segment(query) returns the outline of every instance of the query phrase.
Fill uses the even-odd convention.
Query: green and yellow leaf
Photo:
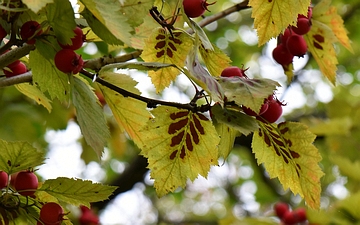
[[[108,105],[112,111],[115,118],[117,122],[121,129],[125,130],[130,137],[138,146],[142,146],[142,136],[139,131],[148,121],[151,116],[149,112],[146,108],[146,103],[132,98],[122,96],[122,95],[104,86],[100,86],[101,90]],[[132,79],[132,78],[126,75],[104,70],[100,73],[100,77],[105,80],[119,87],[131,92],[135,94],[141,94],[135,87],[138,83]]]
[[[55,179],[50,179],[46,180],[38,190],[38,192],[45,192],[51,196],[55,197],[60,201],[77,206],[84,205],[90,208],[90,203],[93,202],[104,201],[115,191],[117,187],[104,185],[99,183],[94,183],[88,180],[74,179],[63,177],[59,177]]]
[[[44,163],[45,157],[45,153],[33,147],[27,142],[7,142],[0,139],[0,171],[4,171],[9,174],[12,174],[24,170],[30,169],[40,165]]]
[[[271,178],[278,178],[284,189],[290,189],[294,194],[298,194],[303,197],[310,208],[319,209],[320,205],[321,184],[320,179],[324,174],[318,164],[322,158],[318,150],[313,144],[316,136],[310,132],[306,126],[300,123],[291,122],[277,124],[270,124],[260,123],[261,128],[253,136],[252,148],[258,163],[259,164],[264,164],[266,170],[269,174]]]
[[[50,113],[52,108],[51,103],[51,101],[46,97],[44,93],[39,90],[36,86],[28,83],[21,83],[23,84],[19,84],[15,85],[16,89],[28,97],[32,99],[38,103],[39,104],[44,106],[48,111]]]
[[[145,46],[141,56],[142,59],[147,62],[156,62],[163,63],[174,64],[179,67],[183,67],[185,64],[186,57],[191,48],[193,44],[192,38],[189,35],[182,31],[178,30],[173,31],[172,35],[162,28],[156,28],[153,32],[149,38],[145,42]],[[181,73],[177,68],[165,68],[157,71],[150,71],[149,75],[151,78],[152,82],[155,86],[157,92],[161,92],[164,88],[168,87],[173,80]]]
[[[49,3],[53,3],[54,0],[23,0],[22,2],[31,10],[35,13],[37,13],[45,6]]]
[[[201,56],[206,66],[206,67],[211,75],[216,77],[220,76],[222,71],[226,68],[230,66],[231,60],[227,55],[216,46],[214,44],[213,49],[214,50],[207,49],[201,46],[199,49],[200,51]]]
[[[259,46],[263,45],[272,38],[277,36],[290,25],[296,25],[298,14],[306,15],[308,10],[308,6],[310,6],[310,0],[250,0],[248,5],[252,7],[252,18],[254,18],[254,26],[257,31],[259,39]]]
[[[149,120],[147,126],[141,131],[143,138],[143,144],[141,154],[148,158],[149,168],[151,171],[151,178],[155,179],[154,186],[159,197],[176,190],[176,188],[185,186],[188,179],[192,181],[200,175],[206,177],[212,165],[217,165],[218,153],[218,145],[220,140],[216,131],[209,119],[202,114],[193,112],[186,110],[181,110],[171,107],[159,107],[152,110],[153,118]]]

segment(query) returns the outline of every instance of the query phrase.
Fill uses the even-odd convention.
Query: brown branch
[[[32,80],[32,72],[30,71],[23,74],[19,75],[17,75],[12,77],[0,79],[0,88],[3,87],[11,86],[17,84],[29,82],[33,81]]]

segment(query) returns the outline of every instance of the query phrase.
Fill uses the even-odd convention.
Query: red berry
[[[204,10],[208,10],[207,7],[209,5],[215,4],[215,2],[211,3],[210,4],[205,1],[207,0],[184,0],[183,3],[184,10],[186,15],[191,18],[195,18],[201,16],[206,11]]]
[[[27,68],[25,64],[21,62],[16,63],[14,62],[8,66],[7,65],[7,69],[3,69],[5,76],[9,78],[10,77],[22,74],[27,72]]]
[[[303,208],[299,208],[295,210],[294,209],[293,213],[295,217],[297,222],[299,223],[304,222],[307,220],[306,214],[306,210]]]
[[[292,31],[295,31],[293,32],[299,35],[303,35],[309,32],[311,28],[311,23],[309,19],[307,18],[298,18],[297,22],[297,26],[296,27],[294,26],[291,27]]]
[[[8,184],[8,174],[6,172],[2,171],[0,171],[0,189],[5,188]]]
[[[0,25],[0,42],[7,34],[6,30]]]
[[[99,219],[97,215],[90,209],[84,206],[81,206],[80,208],[82,212],[81,217],[80,215],[79,221],[80,225],[98,225],[99,223]]]
[[[284,33],[280,35],[281,41],[281,42],[285,47],[288,39],[292,34],[292,30],[288,28],[284,31]]]
[[[35,44],[36,40],[37,39],[34,39],[35,36],[39,36],[42,32],[41,27],[39,23],[35,21],[26,21],[22,26],[20,31],[20,35],[23,40],[27,40],[27,43],[30,44]]]
[[[78,49],[82,47],[84,40],[84,35],[82,29],[80,27],[76,27],[74,31],[75,35],[72,39],[71,37],[72,44],[70,45],[65,45],[58,42],[61,47],[65,49],[77,50]]]
[[[32,196],[35,192],[38,187],[38,179],[36,175],[32,172],[28,171],[22,171],[21,173],[20,171],[16,177],[14,185],[15,188],[19,193],[20,194],[24,196]]]
[[[297,223],[297,221],[295,215],[294,216],[293,212],[289,211],[287,211],[283,216],[281,220],[287,225],[292,225]]]
[[[281,65],[288,65],[292,63],[294,55],[290,53],[284,45],[280,43],[277,47],[273,49],[272,55],[275,61]]]
[[[74,73],[74,74],[79,72],[83,66],[84,62],[80,55],[79,55],[72,50],[70,49],[62,49],[56,53],[54,60],[56,67],[61,71],[65,73]]]
[[[226,68],[221,72],[221,76],[224,77],[248,77],[245,74],[246,68],[245,70],[240,68],[236,66],[231,66]]]
[[[279,202],[275,204],[274,207],[275,212],[278,217],[278,218],[282,219],[286,212],[287,213],[290,209],[288,204],[283,202]]]
[[[272,98],[268,99],[268,108],[262,115],[255,117],[259,120],[263,122],[272,123],[276,122],[280,117],[281,116],[283,111],[282,107],[283,105],[280,101],[275,98],[271,97]]]
[[[64,212],[62,207],[58,204],[54,202],[49,202],[45,204],[44,204],[41,209],[40,212],[40,216],[39,218],[43,223],[48,224],[60,225],[63,218]]]
[[[294,34],[288,38],[286,47],[291,54],[295,56],[301,57],[305,55],[307,51],[307,45],[303,36],[302,36]]]

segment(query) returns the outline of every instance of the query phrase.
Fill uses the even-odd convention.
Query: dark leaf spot
[[[159,42],[155,45],[155,49],[164,48],[164,47],[166,43],[165,41],[161,41]]]
[[[184,159],[186,155],[186,152],[184,146],[183,146],[181,150],[180,157],[182,159]]]
[[[12,164],[10,160],[9,161],[8,159],[7,164],[11,167]]]
[[[313,43],[314,47],[318,49],[323,50],[323,47],[321,45],[314,41]]]
[[[171,58],[173,57],[173,53],[171,49],[169,48],[167,48],[166,51],[168,56]]]
[[[178,150],[176,150],[172,152],[170,156],[171,161],[172,160],[176,157]]]
[[[189,151],[193,151],[193,144],[191,140],[191,137],[189,133],[187,133],[186,136],[186,144],[187,148]]]
[[[314,36],[313,34],[313,37],[317,42],[322,43],[325,41],[324,37],[323,36],[319,34],[315,34]]]
[[[184,118],[186,119],[183,119],[177,122],[170,124],[169,129],[168,127],[168,132],[169,134],[173,134],[182,129],[188,122],[188,118]]]
[[[170,114],[170,118],[173,120],[177,120],[175,119],[183,117],[188,116],[188,113],[190,112],[186,111],[181,111],[179,112]]]
[[[290,149],[290,153],[293,158],[299,158],[300,156],[301,155],[296,152],[291,150]]]
[[[192,136],[194,142],[197,144],[199,143],[199,137],[197,133],[193,123],[191,121],[190,126],[190,132]]]
[[[177,135],[173,137],[172,137],[170,146],[172,147],[178,145],[179,145],[182,140],[184,136],[184,133],[186,132],[183,131],[181,132]]]
[[[156,56],[157,58],[161,58],[164,54],[165,52],[166,51],[162,50],[158,52],[157,52]]]
[[[199,132],[200,134],[204,135],[205,133],[204,129],[201,124],[199,120],[198,120],[196,116],[194,116],[193,119],[194,119],[194,123],[196,128]]]
[[[168,43],[168,44],[172,50],[177,51],[177,49],[175,45],[171,42]]]

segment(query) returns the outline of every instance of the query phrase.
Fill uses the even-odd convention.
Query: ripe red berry
[[[262,115],[255,117],[259,120],[263,122],[272,123],[276,122],[280,117],[282,114],[283,110],[282,108],[283,104],[277,99],[271,96],[268,100],[268,108]]]
[[[286,212],[287,213],[290,209],[288,204],[283,202],[279,202],[275,204],[274,207],[275,212],[278,217],[278,218],[282,219]]]
[[[292,211],[287,211],[283,216],[281,220],[287,225],[292,225],[297,223],[297,220]]]
[[[72,50],[70,49],[62,49],[56,53],[54,60],[56,67],[61,71],[65,73],[78,73],[82,68],[84,63],[83,60],[80,55],[79,55]]]
[[[280,35],[281,41],[281,42],[285,47],[288,39],[292,34],[292,30],[289,28],[287,28],[284,32],[284,33]]]
[[[21,173],[20,171],[16,177],[14,185],[15,188],[19,193],[20,194],[24,196],[32,196],[35,192],[38,187],[38,179],[36,175],[32,172],[28,171],[22,171]]]
[[[6,30],[0,25],[0,42],[7,34]]]
[[[20,31],[20,35],[23,40],[27,40],[28,41],[25,43],[31,44],[35,44],[36,40],[37,39],[34,39],[35,36],[39,36],[42,32],[42,31],[41,27],[39,23],[35,21],[26,21],[22,26]]]
[[[22,74],[27,72],[27,68],[25,64],[19,61],[18,63],[13,63],[6,67],[8,68],[6,70],[4,67],[3,71],[6,77],[10,77]]]
[[[58,204],[54,202],[49,202],[45,204],[44,204],[40,210],[40,215],[39,219],[45,224],[49,224],[60,225],[63,218],[64,212],[62,207]]]
[[[277,47],[275,47],[272,53],[272,55],[275,61],[281,65],[288,65],[292,63],[294,55],[290,53],[284,45],[280,43]]]
[[[84,35],[82,29],[80,27],[76,27],[74,30],[75,35],[72,39],[71,37],[72,44],[70,45],[65,45],[59,42],[58,42],[61,47],[65,49],[77,50],[78,49],[82,47],[84,40]]]
[[[307,51],[307,45],[305,40],[302,36],[294,34],[288,38],[286,47],[291,54],[295,56],[301,57],[305,55]]]
[[[231,66],[226,68],[221,72],[221,76],[224,77],[248,77],[245,74],[246,68],[245,70],[240,68],[236,66]]]
[[[0,171],[0,189],[1,189],[7,186],[8,184],[8,174],[6,172],[2,171]]]
[[[98,225],[99,223],[99,219],[97,215],[90,209],[84,206],[81,206],[80,208],[82,212],[81,217],[80,215],[79,221],[80,225]]]
[[[291,28],[293,32],[299,35],[304,35],[310,31],[311,27],[311,21],[307,18],[298,18],[297,22],[297,26],[292,26]]]
[[[214,4],[215,4],[215,2],[211,3],[207,3],[206,0],[184,0],[183,3],[184,10],[186,15],[191,18],[195,18],[200,16],[204,14],[205,10],[208,10],[207,6]]]
[[[305,222],[307,219],[306,214],[306,210],[303,208],[297,208],[299,209],[295,209],[293,212],[294,216],[295,216],[296,220],[298,223]]]

